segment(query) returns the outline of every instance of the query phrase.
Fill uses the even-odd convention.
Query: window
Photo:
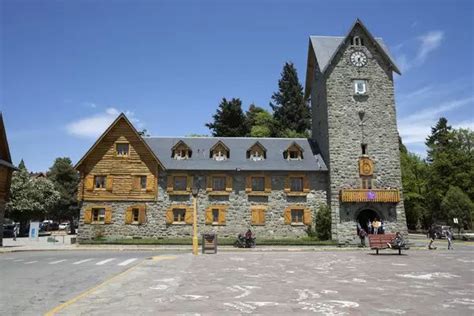
[[[291,223],[303,223],[304,210],[302,209],[292,209],[291,212]]]
[[[258,161],[265,160],[266,158],[266,149],[258,142],[257,141],[254,145],[247,150],[247,159],[253,160],[254,161]]]
[[[127,143],[116,143],[116,155],[120,157],[127,157],[129,154],[129,144]]]
[[[366,94],[367,90],[367,85],[366,80],[354,80],[354,92],[357,96],[358,95]]]
[[[94,179],[94,188],[97,189],[105,189],[106,187],[106,176],[95,176]]]
[[[132,220],[134,223],[138,223],[139,221],[139,214],[140,210],[137,208],[133,208],[132,211]]]
[[[186,191],[187,189],[187,176],[174,176],[173,189],[175,191]]]
[[[297,226],[302,225],[311,225],[312,223],[312,213],[311,209],[307,208],[303,205],[293,205],[286,208],[284,214],[284,220],[285,224],[293,225]]]
[[[210,149],[210,158],[211,158],[217,161],[221,161],[226,160],[230,158],[230,151],[229,149],[223,142],[219,141]]]
[[[212,191],[225,191],[226,187],[226,177],[222,176],[215,176],[213,177],[212,178]]]
[[[252,181],[251,186],[252,191],[265,191],[265,177],[252,177],[251,180]]]
[[[179,141],[172,149],[172,158],[178,160],[183,160],[191,158],[192,154],[192,151],[189,146],[184,143],[183,141]]]
[[[225,225],[226,223],[226,219],[227,205],[215,205],[208,207],[206,210],[205,223],[209,225]]]
[[[147,186],[147,176],[139,176],[140,180],[140,189],[145,190],[146,190]]]
[[[361,183],[362,189],[372,189],[372,177],[361,176]]]
[[[96,208],[92,209],[92,222],[99,223],[105,223],[105,208]]]
[[[303,177],[294,177],[290,178],[290,191],[295,192],[303,192]]]
[[[310,192],[310,186],[309,179],[306,175],[302,174],[290,174],[287,178],[285,183],[285,187],[284,191],[289,195],[298,196],[303,196]]]
[[[186,209],[182,208],[176,208],[174,209],[173,210],[173,222],[179,223],[182,222],[184,223],[185,221]]]
[[[367,144],[361,144],[362,154],[363,155],[367,155]]]
[[[353,36],[355,37],[352,37],[351,41],[351,45],[356,46],[364,46],[363,40],[362,38],[358,36]]]
[[[293,142],[283,153],[283,155],[284,159],[289,160],[302,160],[303,158],[303,150],[297,143]]]

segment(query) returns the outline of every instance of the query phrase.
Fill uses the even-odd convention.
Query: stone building
[[[312,103],[312,139],[180,137],[141,137],[125,115],[121,114],[79,162],[76,167],[80,173],[79,198],[82,202],[79,239],[83,240],[100,237],[116,238],[147,237],[191,237],[193,220],[191,191],[193,187],[200,188],[197,198],[197,221],[201,232],[216,232],[221,236],[234,236],[250,227],[259,237],[274,238],[297,237],[306,236],[307,225],[314,225],[315,212],[322,205],[329,205],[332,213],[332,238],[341,243],[357,242],[356,224],[366,227],[367,221],[376,218],[383,220],[388,231],[407,231],[401,191],[401,178],[394,96],[393,72],[400,73],[382,40],[371,35],[358,19],[345,37],[310,36],[305,93],[305,98]]]

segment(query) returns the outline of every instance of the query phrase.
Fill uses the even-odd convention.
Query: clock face
[[[372,167],[370,163],[368,162],[364,162],[363,165],[362,169],[363,173],[368,175],[372,173]]]
[[[366,65],[367,63],[367,57],[364,53],[360,51],[353,52],[350,58],[353,65],[357,67],[361,67]]]

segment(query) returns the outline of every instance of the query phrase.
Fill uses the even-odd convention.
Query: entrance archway
[[[379,215],[376,211],[369,209],[365,209],[360,211],[357,217],[357,222],[360,224],[361,228],[368,232],[368,228],[367,224],[370,220],[370,222],[374,221],[375,218],[381,219]]]

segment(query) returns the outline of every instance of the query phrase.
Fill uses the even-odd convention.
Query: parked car
[[[69,230],[70,226],[70,224],[68,221],[67,223],[63,223],[59,224],[58,228],[60,229],[58,230]]]

